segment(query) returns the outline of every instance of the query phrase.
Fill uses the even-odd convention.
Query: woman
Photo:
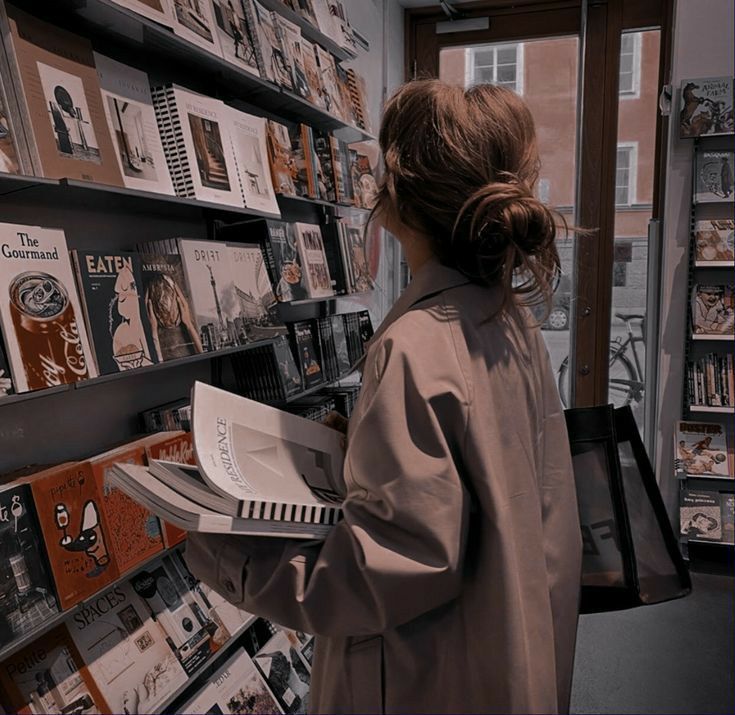
[[[380,137],[386,168],[375,216],[401,241],[414,278],[369,343],[360,398],[350,421],[344,471],[344,519],[322,543],[229,536],[193,536],[188,557],[194,571],[244,609],[317,636],[311,695],[311,711],[327,713],[557,713],[568,707],[577,615],[581,552],[580,528],[564,417],[543,339],[519,301],[549,296],[559,266],[552,213],[532,195],[539,163],[532,119],[523,101],[511,91],[485,84],[465,91],[436,81],[415,81],[401,88],[386,106]]]

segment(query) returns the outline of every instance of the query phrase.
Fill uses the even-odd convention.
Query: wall
[[[657,470],[670,515],[676,512],[678,486],[673,476],[673,433],[675,422],[682,410],[682,386],[684,370],[684,348],[687,332],[687,286],[689,226],[689,211],[691,199],[693,140],[679,138],[677,120],[680,84],[683,79],[733,75],[734,66],[733,53],[735,5],[731,0],[678,0],[675,9],[672,73],[671,82],[674,88],[673,108],[669,131],[662,245],[659,379],[657,443]]]

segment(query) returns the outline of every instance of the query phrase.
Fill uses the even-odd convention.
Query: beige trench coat
[[[316,634],[310,711],[321,713],[557,713],[568,707],[576,630],[581,557],[581,539],[566,427],[546,348],[538,329],[522,330],[510,319],[485,320],[497,304],[498,293],[472,284],[457,272],[432,261],[419,270],[370,343],[363,374],[363,388],[350,423],[344,477],[346,496],[343,519],[322,543],[235,536],[191,536],[187,559],[194,573],[240,607],[281,624]]]

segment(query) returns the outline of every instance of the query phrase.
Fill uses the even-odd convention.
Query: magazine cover
[[[716,135],[733,134],[735,127],[733,123],[733,77],[727,77],[684,80],[681,85],[680,137],[694,137],[706,135],[712,136]]]
[[[102,495],[102,507],[105,513],[110,531],[110,542],[119,572],[124,574],[161,551],[164,547],[161,528],[157,517],[112,484],[110,478],[112,466],[117,463],[145,465],[145,444],[160,439],[156,434],[119,447],[91,458],[89,462],[99,490]]]
[[[178,688],[186,683],[187,675],[168,644],[165,633],[151,615],[150,611],[128,582],[124,581],[97,596],[82,609],[76,612],[67,620],[67,628],[91,677],[102,692],[113,713],[154,713]]]
[[[9,712],[42,715],[89,715],[112,711],[85,666],[65,626],[59,625],[5,660],[0,666],[0,684],[4,693],[3,706],[7,707]]]
[[[722,423],[706,423],[686,421],[679,421],[677,425],[675,435],[675,468],[689,475],[702,476],[728,477],[733,479],[732,462],[729,453],[725,428]]]
[[[320,77],[320,81],[321,85],[324,89],[324,102],[326,111],[337,118],[347,122],[350,115],[342,102],[342,98],[337,77],[337,72],[334,57],[319,45],[315,43],[315,47]]]
[[[269,245],[272,252],[275,272],[274,291],[277,301],[286,302],[301,300],[308,298],[306,282],[296,241],[296,234],[293,225],[282,222],[268,221]]]
[[[336,354],[338,371],[340,375],[346,374],[351,369],[351,361],[349,355],[349,350],[343,315],[340,314],[331,316],[332,326],[332,333],[334,337],[334,345]]]
[[[360,337],[364,350],[367,342],[373,337],[374,333],[373,327],[369,311],[367,310],[362,310],[357,313],[358,328]]]
[[[733,335],[735,324],[735,303],[732,286],[726,285],[708,285],[694,284],[692,291],[691,305],[692,323],[692,330],[695,335]]]
[[[274,343],[273,348],[278,367],[282,385],[286,396],[289,397],[299,393],[304,389],[300,371],[294,359],[293,352],[289,344],[287,337],[281,336]]]
[[[54,616],[59,611],[40,527],[38,523],[30,487],[17,481],[0,485],[0,647],[4,647]]]
[[[316,189],[314,185],[314,177],[315,167],[313,153],[311,142],[310,128],[303,124],[293,124],[288,126],[289,142],[291,148],[290,165],[296,196],[317,198]]]
[[[298,641],[292,636],[280,629],[252,658],[284,713],[306,713],[308,709],[308,702],[310,679],[309,671],[298,649]]]
[[[288,127],[272,120],[267,120],[267,137],[268,155],[273,185],[276,193],[291,196],[297,196],[295,181],[298,171],[293,154]]]
[[[234,282],[226,244],[220,242],[179,239],[179,248],[202,346],[206,352],[239,345],[234,320],[237,315],[237,302]]]
[[[308,94],[307,99],[318,108],[326,110],[325,91],[321,81],[321,75],[317,60],[315,45],[303,37],[301,39],[301,53],[303,61],[303,66],[308,86]]]
[[[722,543],[735,544],[735,494],[722,492],[724,493],[720,493],[722,524]]]
[[[102,375],[148,366],[160,361],[153,341],[150,322],[143,297],[143,284],[140,257],[132,253],[109,253],[93,251],[73,251],[79,292],[84,304],[84,311],[88,333],[91,337],[97,368]]]
[[[300,321],[292,324],[295,352],[298,357],[298,362],[301,373],[304,389],[308,389],[323,382],[324,377],[321,365],[321,357],[318,350],[316,337],[312,321]]]
[[[223,102],[188,91],[178,86],[167,88],[169,106],[173,108],[181,127],[181,141],[178,146],[185,151],[185,162],[188,166],[192,183],[187,188],[187,193],[191,192],[194,198],[227,205],[242,206],[243,202],[237,176],[237,171],[231,146],[229,110]]]
[[[191,305],[191,301],[186,283],[181,256],[173,254],[165,255],[142,253],[140,257],[143,282],[143,298],[151,330],[152,341],[159,361],[183,358],[204,352]]]
[[[293,89],[290,67],[279,36],[273,13],[256,0],[247,0],[250,4],[262,59],[261,75],[275,83],[287,89]]]
[[[89,462],[70,462],[35,474],[30,482],[37,514],[61,607],[65,611],[113,582],[119,575],[102,495]]]
[[[318,224],[295,223],[293,227],[301,260],[301,264],[305,279],[309,298],[321,298],[334,295],[320,228]]]
[[[25,137],[22,133],[22,128],[20,136],[14,123],[4,85],[2,75],[0,75],[0,173],[14,174],[30,172],[29,166],[22,169],[19,150],[17,142],[25,142]]]
[[[97,373],[71,266],[64,233],[60,230],[12,224],[0,224],[0,293],[7,298],[0,302],[0,320],[16,392],[22,392],[56,386],[95,377]]]
[[[681,492],[680,515],[680,533],[694,539],[720,542],[722,536],[721,513],[719,492],[697,491],[685,489]]]
[[[349,151],[351,170],[352,189],[354,194],[354,203],[358,208],[373,209],[377,197],[378,189],[376,178],[376,168],[379,151],[375,142],[362,142],[349,145]]]
[[[169,173],[155,115],[148,77],[142,72],[94,52],[94,59],[99,79],[105,114],[116,151],[118,162],[124,185],[129,188],[165,194],[174,196],[174,189]]]
[[[283,712],[272,695],[261,674],[245,651],[240,649],[232,656],[211,676],[210,680],[198,694],[183,707],[183,712],[195,714],[205,714],[216,713],[224,715],[235,714],[245,714],[278,713]]]
[[[733,171],[735,153],[723,151],[709,152],[696,151],[694,203],[732,202],[734,200],[733,193],[735,181]]]
[[[0,399],[14,393],[13,382],[4,346],[2,331],[0,331]]]
[[[315,155],[316,153],[319,196],[323,199],[332,202],[337,202],[336,180],[333,159],[331,136],[328,132],[324,131],[314,130],[313,135]]]
[[[255,47],[249,30],[243,5],[239,0],[212,0],[216,32],[223,57],[229,62],[255,75],[260,76]]]
[[[157,22],[167,27],[171,27],[173,22],[172,15],[172,9],[170,6],[170,0],[112,0],[118,5],[128,8],[141,15]]]
[[[695,222],[695,261],[699,264],[703,264],[726,267],[732,265],[735,258],[734,248],[735,244],[735,221],[728,219],[715,219],[713,220],[703,220]]]
[[[235,162],[239,178],[243,201],[246,207],[273,214],[280,218],[280,211],[276,198],[270,169],[268,165],[268,153],[266,133],[266,120],[230,108],[230,129]]]
[[[365,229],[364,224],[344,222],[345,247],[347,251],[354,292],[360,293],[373,290],[374,283],[370,272],[367,255]]]
[[[218,36],[216,32],[212,5],[210,1],[194,0],[169,0],[173,6],[173,30],[175,34],[192,43],[216,55],[222,55]]]
[[[7,18],[3,18],[4,9],[0,9],[0,25],[8,24],[3,30],[6,51],[12,72],[20,81],[16,93],[35,174],[52,178],[70,178],[121,186],[122,180],[105,116],[98,78],[94,63],[91,43],[85,39],[42,21],[10,5],[2,7],[7,9]]]
[[[262,251],[258,244],[236,243],[228,243],[236,293],[240,311],[237,320],[242,321],[245,342],[271,339],[280,335],[287,335],[286,325],[278,318],[277,303],[266,269]]]
[[[289,21],[285,18],[277,15],[276,18],[282,46],[290,66],[293,91],[311,102],[311,91],[306,72],[301,33],[299,26]]]
[[[170,648],[188,676],[198,669],[213,653],[210,641],[216,626],[205,613],[202,605],[189,587],[197,582],[186,572],[182,572],[182,563],[175,559],[176,553],[164,555],[156,566],[141,571],[131,578],[130,582],[137,595],[143,599],[151,616],[163,630]]]

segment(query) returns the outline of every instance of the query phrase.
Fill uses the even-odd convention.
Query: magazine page
[[[192,394],[193,439],[195,454],[203,476],[214,491],[240,499],[295,504],[317,507],[341,503],[343,453],[340,434],[325,426],[196,381]]]
[[[148,77],[145,73],[95,52],[94,57],[101,88],[104,109],[110,131],[117,153],[118,164],[126,187],[170,195],[174,195],[174,189],[168,170],[153,106]]]

